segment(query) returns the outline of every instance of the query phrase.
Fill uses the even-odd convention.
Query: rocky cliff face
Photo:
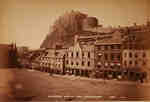
[[[77,11],[70,11],[72,12],[67,12],[63,15],[58,18],[54,23],[51,29],[51,32],[48,34],[47,35],[42,44],[41,43],[41,48],[53,48],[57,45],[56,44],[66,45],[64,46],[69,46],[73,44],[73,39],[75,34],[78,34],[81,30],[82,32],[82,23],[83,19],[84,19],[88,16],[85,14],[81,13]]]

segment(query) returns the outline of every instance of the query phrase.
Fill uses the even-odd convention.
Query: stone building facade
[[[78,42],[77,39],[78,39],[76,35],[75,40],[74,46],[72,46],[67,49],[66,60],[65,66],[68,73],[69,72],[71,74],[86,76],[90,76],[89,75],[92,71],[95,66],[95,61],[94,63],[95,58],[94,53],[95,55],[94,50],[94,45],[85,45]]]
[[[109,38],[105,38],[100,40],[97,40],[95,44],[97,59],[96,57],[97,61],[97,67],[100,68],[112,68],[116,67],[120,68],[122,60],[122,55],[121,57],[122,50],[121,37],[121,33],[117,32],[114,32]]]
[[[39,61],[40,66],[40,70],[47,72],[54,73],[58,73],[56,74],[62,73],[63,73],[63,72],[65,65],[65,53],[66,49],[49,49],[45,50],[45,52],[41,54],[37,60]]]
[[[121,33],[117,31],[109,34],[88,34],[84,36],[82,35],[76,35],[74,41],[74,45],[67,49],[66,63],[65,64],[66,70],[68,70],[71,74],[80,75],[89,76],[94,72],[101,70],[107,70],[116,69],[116,70],[121,68],[122,61],[122,57],[121,55],[122,51],[121,38]]]
[[[147,62],[147,58],[145,50],[136,50],[126,49],[125,51],[124,49],[122,53],[123,57],[123,62],[122,60],[123,64],[122,67],[125,68],[142,68],[146,66]]]
[[[145,49],[143,44],[139,42],[141,42],[141,34],[145,34],[145,30],[147,33],[147,31],[144,27],[142,30],[142,26],[137,26],[135,22],[134,26],[130,27],[131,28],[126,28],[127,31],[126,32],[124,35],[122,42],[123,46],[123,50],[122,55],[123,59],[122,63],[123,63],[122,67],[125,68],[135,68],[133,69],[137,68],[137,69],[141,68],[145,68],[145,67],[147,63],[146,49]]]

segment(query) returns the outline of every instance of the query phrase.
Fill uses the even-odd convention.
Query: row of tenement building
[[[148,23],[145,25],[139,25],[133,24],[135,25],[130,27],[126,27],[110,28],[112,27],[106,28],[99,26],[91,27],[90,24],[86,24],[86,26],[83,31],[78,34],[77,33],[74,37],[74,45],[66,48],[60,44],[55,46],[57,48],[42,49],[34,51],[31,51],[31,53],[36,52],[35,57],[33,62],[35,62],[39,64],[38,66],[34,67],[36,69],[51,73],[77,75],[90,77],[105,78],[112,78],[125,79],[136,80],[146,78],[147,74],[146,75],[147,61],[148,59],[146,50],[140,42],[140,35],[150,31],[150,22],[146,22]],[[92,19],[94,18],[89,18]]]

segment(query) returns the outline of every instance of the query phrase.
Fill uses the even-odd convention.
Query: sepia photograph
[[[0,0],[0,102],[89,102],[112,101],[150,101],[150,32],[150,0]]]

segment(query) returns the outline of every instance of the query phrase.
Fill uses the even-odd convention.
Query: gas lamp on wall
[[[98,53],[98,56],[102,56],[102,53]]]

